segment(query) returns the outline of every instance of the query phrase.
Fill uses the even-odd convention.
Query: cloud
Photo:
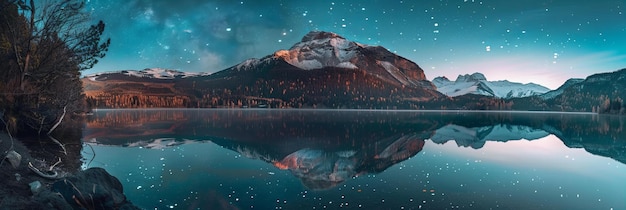
[[[220,55],[216,53],[208,51],[202,51],[200,54],[197,67],[195,68],[202,68],[206,70],[206,72],[215,72],[220,70],[224,67],[222,59]]]

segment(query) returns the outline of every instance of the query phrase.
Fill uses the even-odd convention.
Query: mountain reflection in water
[[[215,144],[235,152],[246,158],[262,160],[271,168],[289,171],[291,175],[297,177],[307,190],[345,190],[348,179],[367,179],[372,175],[382,174],[394,166],[406,167],[403,162],[414,162],[408,160],[431,147],[437,147],[440,143],[449,148],[450,143],[479,150],[489,142],[532,141],[556,136],[568,148],[582,148],[588,153],[613,159],[620,162],[617,167],[623,167],[626,162],[626,135],[623,130],[624,118],[616,116],[602,116],[591,114],[504,112],[441,112],[326,110],[288,110],[240,109],[235,110],[175,109],[160,110],[100,110],[88,119],[83,138],[86,143],[94,145],[159,149],[175,148],[184,144],[202,143]],[[278,180],[271,180],[274,173],[270,169],[262,173],[252,168],[235,169],[225,165],[217,170],[201,169],[211,181],[219,177],[229,178],[237,181],[262,179],[267,181],[259,185],[273,186]],[[493,186],[485,185],[490,193],[467,197],[471,192],[455,189],[445,194],[458,201],[471,198],[498,199],[489,197],[491,192],[508,191],[498,184]],[[410,183],[418,181],[424,188],[415,189],[419,192],[435,195],[434,189],[428,188],[429,177],[440,172],[422,169],[423,176],[410,175],[415,181],[403,180]],[[471,169],[445,164],[455,171],[463,170],[463,179],[441,176],[451,183],[477,176],[482,182],[484,174],[472,174]],[[194,175],[184,173],[174,176],[171,169],[158,175],[145,175],[146,179],[157,177],[174,179],[180,182],[194,179]],[[432,158],[420,157],[424,168],[428,168],[428,160],[463,158],[459,156],[431,153]],[[219,200],[220,205],[231,197],[237,190],[258,188],[252,186],[226,187],[225,192],[232,190],[227,199],[212,197],[208,200]],[[575,203],[564,205],[540,203],[528,208],[559,208],[580,205]],[[214,157],[210,160],[220,162],[226,165],[235,164],[226,157]],[[262,200],[261,195],[256,194],[250,198],[250,204],[258,205]],[[468,200],[475,207],[484,209],[506,204],[482,205]],[[175,165],[176,170],[184,171],[187,165]],[[497,154],[504,155],[517,152],[510,149]],[[387,199],[386,204],[396,204],[401,202]],[[184,157],[193,155],[179,150],[180,155]],[[149,174],[140,171],[150,166],[139,166],[140,173]],[[279,207],[280,202],[273,206],[260,206],[270,208]],[[379,186],[375,183],[368,183],[370,187]],[[621,169],[611,174],[622,174]],[[194,155],[212,155],[208,152]],[[525,203],[513,200],[507,203]],[[530,154],[514,154],[518,157]],[[441,203],[453,202],[442,199]],[[354,190],[365,186],[359,184]],[[453,191],[459,195],[453,198]],[[108,154],[98,154],[99,158]],[[306,191],[300,193],[304,198]],[[534,161],[542,157],[533,157]],[[210,193],[217,193],[211,188]],[[462,182],[461,187],[468,185]]]
[[[98,110],[88,121],[84,133],[84,140],[89,143],[127,147],[138,146],[159,148],[201,141],[210,141],[239,152],[247,157],[262,159],[279,167],[294,169],[294,163],[285,164],[300,154],[312,155],[315,151],[340,158],[348,158],[360,153],[361,160],[395,163],[410,157],[420,151],[424,140],[430,140],[439,144],[454,141],[460,146],[479,149],[488,141],[533,140],[542,138],[551,134],[556,136],[566,145],[571,148],[583,148],[590,153],[614,159],[622,163],[626,163],[626,132],[623,131],[625,118],[617,116],[600,116],[591,114],[502,112],[430,112],[382,111],[288,110],[212,110],[159,109],[155,110]],[[360,168],[367,167],[370,172],[379,172],[390,166],[380,163],[363,164]]]

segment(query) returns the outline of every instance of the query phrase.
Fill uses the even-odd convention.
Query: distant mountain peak
[[[357,48],[363,45],[348,40],[332,32],[316,31],[312,31],[305,35],[300,42],[295,44],[288,50],[279,50],[274,53],[274,57],[282,59],[292,65],[305,70],[319,69],[326,67],[337,67],[341,68],[354,69],[358,68],[353,62],[358,53],[357,52]]]
[[[459,75],[455,81],[451,81],[444,77],[436,77],[433,81],[438,91],[448,96],[453,97],[469,94],[474,94],[490,96],[498,98],[518,98],[544,94],[551,90],[541,85],[531,83],[525,84],[507,81],[508,80],[496,81],[488,81],[484,75],[484,74],[476,72],[472,74]]]
[[[436,77],[432,80],[444,80],[445,82],[445,80],[449,81],[449,79],[447,77],[443,76],[440,76]]]
[[[483,81],[487,81],[486,76],[485,78],[484,74],[476,72],[470,75],[469,74],[461,75],[458,76],[455,82],[474,82]]]
[[[335,33],[322,31],[312,31],[308,33],[302,38],[301,42],[307,42],[315,40],[328,39],[336,38],[345,40],[345,38]]]

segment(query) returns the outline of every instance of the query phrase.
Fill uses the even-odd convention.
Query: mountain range
[[[518,98],[541,95],[551,90],[541,85],[531,83],[525,84],[506,81],[508,80],[498,81],[488,81],[484,75],[480,73],[473,73],[472,75],[459,75],[455,81],[451,81],[445,77],[437,77],[432,80],[438,91],[448,96],[453,97],[468,94],[474,94],[483,95],[506,99],[513,98]]]
[[[93,108],[216,107],[324,108],[397,109],[472,109],[590,111],[613,113],[624,113],[622,98],[626,97],[623,86],[625,70],[591,76],[586,79],[571,79],[554,91],[534,83],[524,84],[506,81],[488,81],[483,74],[459,75],[454,82],[444,77],[436,77],[432,82],[427,79],[422,68],[414,62],[395,54],[380,46],[369,46],[348,40],[334,33],[318,31],[312,31],[289,49],[277,51],[259,59],[249,59],[239,64],[215,73],[187,73],[174,70],[162,69],[127,70],[87,75],[82,79],[88,105]]]

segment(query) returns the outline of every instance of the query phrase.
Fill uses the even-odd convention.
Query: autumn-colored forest
[[[117,79],[108,81],[96,81],[82,79],[86,85],[87,105],[92,108],[329,108],[334,109],[343,108],[366,109],[412,109],[499,110],[567,111],[592,112],[618,114],[624,114],[623,91],[619,90],[621,84],[611,87],[601,83],[586,83],[584,90],[578,86],[568,89],[562,94],[553,98],[532,97],[509,99],[501,99],[479,95],[466,95],[453,98],[447,97],[434,91],[408,87],[392,85],[358,70],[352,70],[328,68],[310,71],[272,69],[262,73],[257,72],[236,74],[225,72],[215,75],[192,78],[179,78],[171,80],[154,82]],[[613,74],[620,74],[626,71],[621,71]],[[616,76],[611,74],[603,76]]]

